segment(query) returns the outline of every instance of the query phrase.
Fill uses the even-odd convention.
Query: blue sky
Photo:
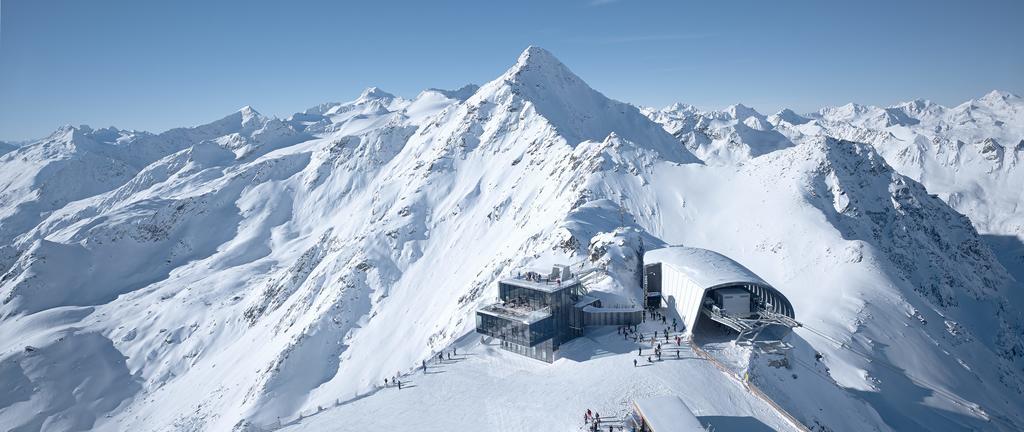
[[[426,2],[258,1],[92,1],[4,0],[0,6],[0,139],[17,140],[40,137],[63,124],[85,124],[157,131],[213,121],[247,104],[268,115],[285,116],[322,102],[351,100],[366,86],[373,85],[409,97],[428,87],[452,88],[493,79],[514,62],[517,55],[530,44],[546,47],[592,86],[611,97],[636,104],[662,106],[677,100],[710,109],[740,102],[768,113],[787,106],[801,112],[850,101],[883,105],[920,97],[952,105],[996,89],[1024,94],[1024,1],[745,1],[731,2],[591,0],[504,2],[476,1]]]

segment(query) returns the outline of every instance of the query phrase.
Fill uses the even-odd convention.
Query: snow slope
[[[279,121],[245,109],[208,125],[158,134],[69,128],[0,157],[0,172],[30,174],[0,178],[0,272],[0,379],[17,384],[0,393],[0,424],[26,430],[257,430],[277,427],[278,421],[374,391],[384,377],[406,373],[473,330],[473,308],[497,295],[494,280],[524,267],[570,262],[603,269],[588,285],[606,299],[636,300],[639,251],[671,243],[719,250],[753,270],[789,296],[806,328],[791,336],[797,357],[819,369],[782,382],[789,372],[766,369],[754,376],[802,422],[837,430],[944,429],[973,428],[1011,430],[1021,422],[1022,318],[1014,282],[967,220],[917,182],[898,173],[869,145],[778,130],[772,119],[740,105],[712,115],[662,113],[682,126],[667,130],[633,106],[605,98],[543,49],[531,46],[497,80],[455,91],[427,90],[408,100],[371,87],[352,102],[323,104]],[[549,378],[567,386],[550,401],[586,390],[573,388],[589,377],[616,376],[593,404],[616,404],[634,378],[645,382],[638,393],[678,392],[704,415],[751,416],[771,426],[779,420],[745,392],[716,397],[692,389],[729,382],[706,366],[658,365],[665,374],[614,375],[626,358],[562,360],[546,369],[479,346],[463,345],[479,356],[462,369],[424,379],[423,391],[487,386],[489,395],[516,404],[529,402],[518,390]],[[544,413],[558,424],[576,424],[580,404],[576,402]],[[371,407],[414,401],[376,394],[341,407]],[[506,380],[481,376],[508,359],[519,372]],[[601,349],[607,330],[595,329],[576,349]],[[448,420],[412,413],[407,418],[437,427]],[[74,373],[57,364],[78,365]]]
[[[591,409],[603,418],[621,417],[628,409],[633,399],[668,394],[679,394],[703,423],[719,431],[792,431],[796,430],[763,401],[750,397],[738,383],[723,376],[714,366],[698,357],[684,345],[678,359],[667,349],[662,361],[651,364],[612,328],[602,328],[561,348],[565,360],[550,365],[528,359],[480,342],[474,334],[456,343],[457,355],[451,360],[430,362],[427,373],[418,372],[402,378],[403,389],[383,386],[358,398],[327,406],[320,412],[313,411],[301,419],[283,421],[285,431],[316,430],[364,430],[368,429],[433,431],[468,430],[523,431],[582,430],[584,411]],[[651,336],[657,327],[650,325],[645,331]],[[634,367],[632,359],[638,359],[640,366]]]
[[[1020,280],[1024,280],[1024,221],[1018,208],[1023,198],[1024,173],[1017,166],[1024,155],[1024,98],[1009,93],[995,91],[951,108],[925,100],[915,100],[884,108],[854,104],[825,108],[803,117],[787,109],[766,118],[768,129],[763,136],[736,134],[734,125],[716,119],[729,118],[728,109],[722,112],[703,112],[682,104],[676,104],[661,110],[645,109],[648,116],[662,125],[698,154],[707,159],[737,162],[756,156],[749,149],[787,145],[779,137],[795,142],[826,136],[872,144],[882,156],[902,174],[921,182],[956,210],[968,216],[999,256],[1002,263]]]

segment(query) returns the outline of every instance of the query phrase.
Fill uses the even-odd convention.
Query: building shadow
[[[626,340],[616,333],[616,326],[601,326],[587,329],[585,334],[562,345],[559,349],[560,358],[580,362],[603,357],[637,351],[637,344],[630,339]]]
[[[705,427],[716,432],[776,432],[772,428],[759,420],[753,417],[725,416],[699,416],[698,419]]]

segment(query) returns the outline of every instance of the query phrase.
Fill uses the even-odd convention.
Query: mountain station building
[[[682,318],[687,333],[692,336],[699,318],[703,316],[738,332],[737,342],[752,341],[765,329],[771,326],[798,327],[793,306],[783,294],[744,266],[719,253],[704,249],[685,247],[668,247],[647,251],[644,255],[644,269],[643,280],[645,301],[650,308],[665,307],[670,308]]]
[[[550,274],[544,275],[531,271],[498,281],[499,301],[476,310],[476,332],[499,339],[502,348],[528,357],[547,362],[553,362],[561,345],[583,334],[584,327],[588,325],[633,325],[642,321],[643,309],[638,306],[627,308],[602,308],[599,298],[590,296],[580,280],[564,265],[555,265]]]

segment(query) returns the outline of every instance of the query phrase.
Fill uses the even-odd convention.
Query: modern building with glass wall
[[[600,307],[600,301],[586,295],[582,285],[566,266],[555,266],[550,275],[544,275],[534,272],[521,273],[515,277],[499,281],[499,302],[485,306],[476,311],[476,329],[479,333],[499,339],[502,348],[523,355],[547,362],[553,362],[560,345],[583,334],[583,328],[595,309]],[[622,322],[601,322],[605,325],[620,325],[633,324],[639,321],[640,314],[621,316]]]

